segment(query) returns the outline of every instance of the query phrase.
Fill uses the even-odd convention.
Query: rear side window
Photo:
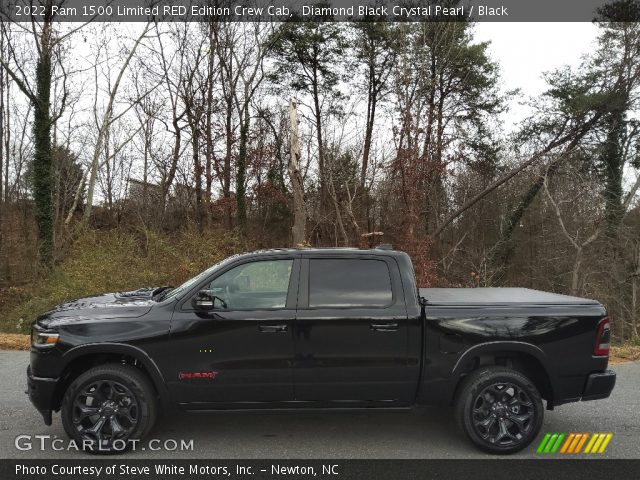
[[[392,289],[389,269],[387,263],[381,260],[359,259],[310,259],[309,295],[309,307],[313,308],[322,307],[330,308],[335,307],[384,307],[392,304]]]

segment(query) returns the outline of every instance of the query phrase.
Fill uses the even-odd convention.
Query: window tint
[[[293,260],[274,260],[272,261],[260,261],[241,265],[230,270],[214,280],[206,289],[212,294],[223,300],[227,310],[285,308]]]
[[[362,259],[310,259],[309,307],[356,307],[360,306],[373,307],[381,307],[389,305],[392,300],[392,290],[389,270],[385,261]]]

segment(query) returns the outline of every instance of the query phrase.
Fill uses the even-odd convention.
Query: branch
[[[63,95],[61,100],[60,109],[58,113],[51,118],[50,123],[52,125],[56,124],[58,120],[62,117],[65,109],[68,95],[67,82],[68,75],[67,74],[63,63],[60,59],[60,56],[58,56],[58,63],[62,70],[63,74]]]
[[[28,87],[26,83],[21,80],[4,60],[1,56],[0,59],[0,63],[7,72],[12,79],[18,86],[21,91],[27,96],[32,103],[37,103],[37,99]]]
[[[629,212],[629,207],[638,190],[640,187],[640,173],[636,179],[632,187],[625,198],[622,206],[623,208],[623,214],[622,219],[624,219]]]
[[[601,229],[597,228],[593,234],[580,244],[577,243],[578,233],[575,239],[569,234],[562,218],[560,210],[549,191],[547,181],[547,175],[545,174],[543,185],[548,198],[553,207],[560,226],[565,236],[577,251],[579,252],[585,247],[597,239],[600,233]]]
[[[560,210],[557,204],[550,193],[548,188],[547,175],[545,175],[543,184],[545,192],[550,202],[554,209],[556,217],[563,233],[568,240],[576,250],[580,250],[581,246],[577,244],[575,240],[568,232],[562,218]]]
[[[457,210],[453,212],[447,217],[430,236],[435,238],[450,224],[463,213],[498,188],[510,180],[518,174],[533,164],[542,157],[557,147],[567,142],[573,137],[560,158],[563,158],[566,153],[575,147],[602,115],[604,111],[598,111],[595,115],[576,132],[573,131],[559,138],[552,141],[542,150],[531,157],[520,165],[498,179],[467,201]]]

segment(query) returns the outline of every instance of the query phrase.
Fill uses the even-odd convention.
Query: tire
[[[543,423],[544,411],[541,396],[533,382],[519,371],[503,367],[480,367],[464,379],[455,403],[455,414],[458,425],[471,441],[482,450],[494,454],[509,454],[517,452],[528,446],[537,436]]]
[[[77,377],[68,387],[63,398],[61,408],[62,423],[66,432],[79,448],[92,453],[119,453],[130,449],[133,444],[132,440],[139,440],[145,437],[153,426],[157,413],[157,407],[155,390],[147,376],[136,368],[128,365],[114,364],[106,364],[88,370]]]

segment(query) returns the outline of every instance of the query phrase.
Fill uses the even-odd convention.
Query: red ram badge
[[[214,371],[207,371],[203,372],[180,372],[178,376],[179,380],[199,379],[206,380],[213,380],[217,376],[218,372]]]

